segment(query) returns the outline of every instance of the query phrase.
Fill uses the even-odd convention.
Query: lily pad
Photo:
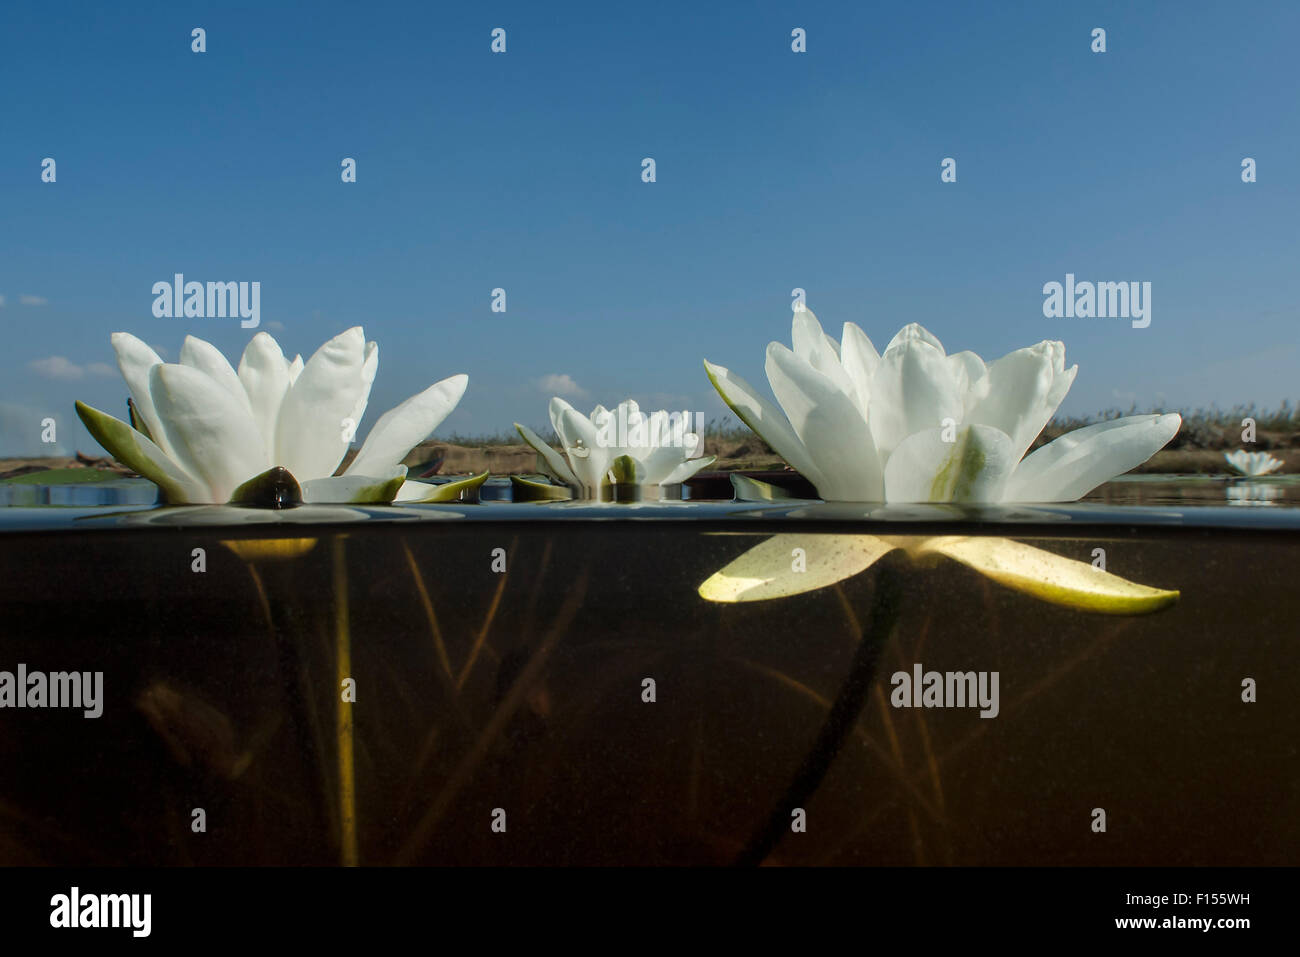
[[[62,485],[92,483],[125,478],[122,473],[111,470],[88,468],[59,468],[57,469],[43,469],[4,479],[0,479],[0,483],[12,485]]]

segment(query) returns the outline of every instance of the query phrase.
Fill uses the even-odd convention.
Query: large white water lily
[[[779,408],[729,369],[705,361],[711,382],[734,412],[792,466],[810,480],[825,500],[877,502],[1055,502],[1076,500],[1100,484],[1146,461],[1175,435],[1182,421],[1178,414],[1130,416],[1098,423],[1062,436],[1026,456],[1027,450],[1058,408],[1075,377],[1077,366],[1065,369],[1063,343],[1048,340],[987,363],[971,351],[947,355],[938,339],[916,322],[903,327],[880,354],[857,325],[845,322],[841,342],[825,334],[811,310],[793,314],[793,349],[773,341],[767,348],[766,371]]]
[[[300,355],[289,361],[272,335],[260,331],[247,346],[236,370],[212,344],[191,336],[185,339],[177,364],[166,363],[145,342],[123,331],[112,335],[112,346],[134,402],[131,425],[78,401],[76,410],[93,436],[121,462],[158,484],[169,502],[221,504],[239,497],[248,484],[276,467],[287,470],[300,486],[304,503],[422,501],[437,494],[435,486],[405,481],[406,469],[399,461],[442,422],[463,395],[469,378],[460,374],[440,381],[381,416],[345,473],[335,476],[364,413],[378,366],[378,343],[366,341],[362,327],[353,327],[326,342],[304,363]]]
[[[1230,466],[1239,473],[1249,476],[1265,475],[1281,469],[1283,462],[1264,452],[1247,452],[1243,450],[1236,450],[1229,453],[1224,453],[1224,457]]]
[[[715,460],[715,456],[699,456],[703,438],[690,430],[686,414],[662,410],[643,414],[635,401],[628,399],[611,411],[599,405],[586,417],[558,396],[550,401],[549,414],[564,453],[557,452],[532,430],[518,423],[514,424],[522,438],[538,452],[550,477],[586,497],[598,497],[602,487],[612,484],[663,486],[681,483]]]

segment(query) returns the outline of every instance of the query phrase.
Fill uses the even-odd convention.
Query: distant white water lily
[[[526,442],[539,453],[551,477],[584,497],[599,497],[601,489],[608,485],[667,486],[681,483],[715,460],[715,456],[696,457],[703,444],[700,435],[689,431],[686,415],[662,410],[643,414],[635,401],[628,399],[611,411],[598,405],[588,418],[558,396],[551,401],[549,409],[552,426],[562,445],[563,455],[555,451],[532,430],[516,422],[515,427]]]
[[[1249,476],[1260,476],[1280,470],[1284,462],[1264,452],[1247,452],[1243,450],[1236,450],[1229,453],[1224,453],[1224,457],[1230,466],[1239,473]]]
[[[809,479],[825,500],[877,502],[1055,502],[1076,500],[1100,484],[1146,461],[1177,433],[1182,418],[1176,414],[1131,416],[1098,423],[1061,436],[1029,455],[1024,454],[1058,408],[1075,377],[1077,366],[1064,369],[1064,344],[1048,340],[987,363],[971,351],[947,355],[938,339],[918,324],[905,325],[880,354],[857,325],[846,322],[840,343],[824,333],[814,314],[806,309],[793,315],[793,350],[773,341],[767,348],[766,372],[780,409],[729,369],[705,361],[711,382],[735,413],[793,467]]]
[[[166,363],[145,342],[123,331],[112,335],[112,344],[135,406],[132,426],[78,401],[76,410],[93,436],[121,462],[158,484],[170,504],[193,503],[221,504],[231,500],[243,485],[277,467],[286,469],[301,486],[303,502],[357,503],[426,500],[439,492],[433,485],[405,481],[406,469],[399,461],[442,422],[463,395],[469,378],[461,374],[442,380],[387,412],[376,422],[355,459],[341,476],[334,475],[363,416],[378,366],[378,344],[366,341],[361,327],[353,327],[326,342],[305,364],[300,355],[289,361],[274,338],[262,331],[247,345],[237,371],[212,344],[191,336],[186,338],[177,364]]]

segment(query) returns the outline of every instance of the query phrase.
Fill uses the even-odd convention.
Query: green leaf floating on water
[[[775,535],[749,550],[707,579],[698,589],[700,596],[714,602],[731,603],[765,600],[786,597],[824,588],[860,573],[897,547],[894,543],[869,535],[834,535],[785,533]]]
[[[516,502],[550,501],[569,500],[572,496],[572,491],[566,486],[541,482],[512,475],[510,477],[513,491],[512,500]]]
[[[59,468],[55,469],[42,469],[0,480],[1,485],[34,485],[47,486],[92,483],[122,479],[125,477],[122,473],[106,469],[84,468]]]
[[[1087,563],[1071,559],[1028,545],[1003,538],[942,536],[922,540],[910,550],[914,555],[939,554],[960,562],[1003,585],[1048,602],[1087,611],[1120,615],[1146,614],[1166,608],[1178,600],[1180,592],[1154,588],[1126,580]]]
[[[440,484],[408,482],[407,487],[415,485],[425,485],[430,490],[418,497],[398,499],[404,504],[444,503],[460,501],[463,492],[475,491],[482,486],[489,476],[489,470],[480,474],[464,479]]]

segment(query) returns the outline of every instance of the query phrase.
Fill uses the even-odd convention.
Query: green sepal
[[[467,501],[477,501],[477,492],[491,474],[488,470],[482,473],[465,479],[435,485],[428,482],[430,493],[420,499],[406,499],[400,504],[419,504]],[[465,493],[470,493],[468,498]]]
[[[569,500],[573,498],[572,490],[567,486],[540,482],[513,475],[509,477],[512,484],[512,501],[517,502],[556,501]]]
[[[730,480],[735,492],[735,500],[743,502],[782,501],[805,501],[776,485],[735,473],[731,473]]]

